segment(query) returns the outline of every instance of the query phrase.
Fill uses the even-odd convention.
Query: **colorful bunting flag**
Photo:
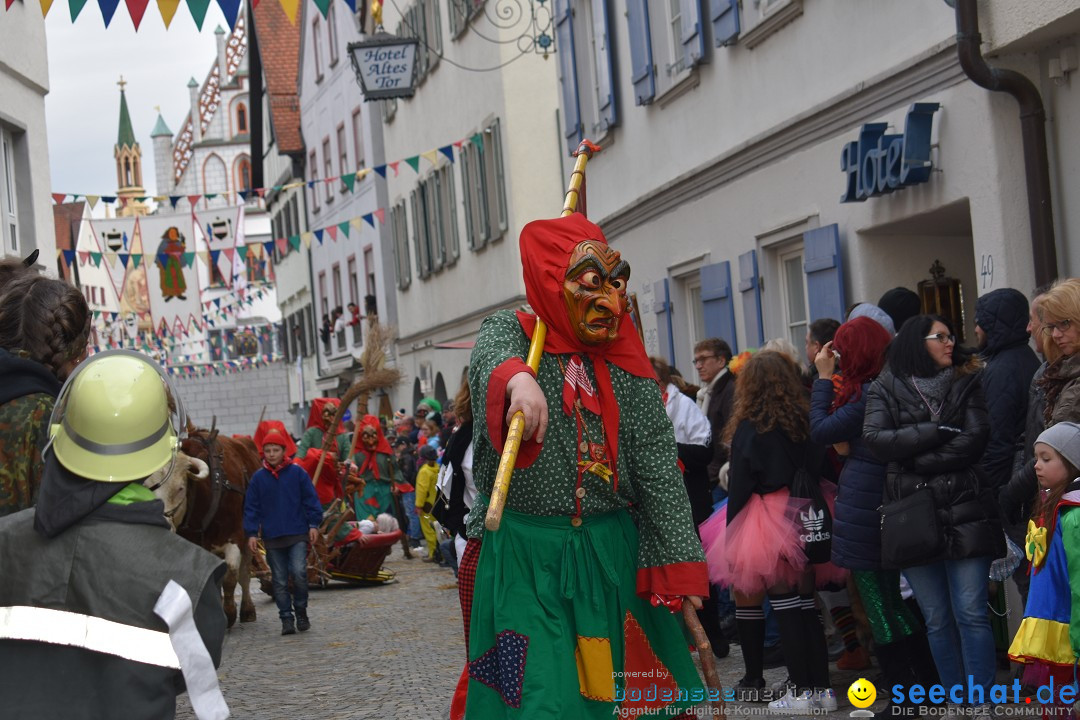
[[[323,237],[324,233],[323,229],[317,229],[313,231],[316,239],[317,239],[320,245],[323,243]]]
[[[109,25],[119,4],[119,0],[97,0],[99,7],[101,10],[105,27],[108,28]]]
[[[42,14],[43,18],[46,17],[52,4],[53,0],[40,0],[40,4],[42,9]],[[10,8],[11,2],[7,2],[7,8]]]
[[[427,159],[434,167],[438,166],[438,150],[432,150],[421,153],[421,157]]]
[[[380,224],[385,224],[385,209],[380,208],[375,210],[373,214],[379,220]]]
[[[240,0],[216,0],[223,13],[231,31],[235,29],[236,22],[240,5]]]
[[[452,164],[454,161],[453,149],[453,145],[448,145],[441,147],[437,150],[447,157]]]
[[[125,0],[129,13],[136,31],[138,30],[148,4],[149,0]],[[140,202],[145,200],[144,197]]]
[[[345,236],[347,239],[349,236],[349,222],[347,221],[338,224],[338,228]]]
[[[344,175],[340,178],[342,182],[345,187],[350,193],[353,192],[356,179],[356,173],[351,175]]]
[[[288,18],[291,24],[295,26],[296,24],[300,0],[280,0],[280,3]]]
[[[201,32],[202,28],[209,5],[210,0],[188,0],[187,5],[198,30]]]

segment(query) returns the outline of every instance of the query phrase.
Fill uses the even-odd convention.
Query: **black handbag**
[[[882,567],[888,569],[901,569],[933,561],[944,549],[944,539],[931,490],[921,483],[915,491],[903,498],[883,504],[879,509],[881,516],[881,539]]]
[[[833,523],[832,517],[818,482],[805,467],[797,467],[790,489],[790,497],[809,500],[807,507],[799,512],[799,520],[801,524],[800,537],[803,541],[808,562],[812,564],[821,564],[829,562],[831,557],[831,543]]]

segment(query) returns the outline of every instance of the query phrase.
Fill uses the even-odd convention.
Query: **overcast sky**
[[[211,3],[201,34],[196,28],[186,4],[182,2],[167,31],[155,2],[150,2],[136,34],[124,3],[120,3],[109,28],[105,29],[98,3],[87,2],[75,23],[71,22],[67,2],[55,2],[46,19],[50,93],[45,97],[52,187],[54,192],[113,196],[118,188],[113,153],[118,133],[120,95],[117,83],[121,75],[127,83],[125,89],[135,137],[142,149],[143,179],[148,195],[156,195],[153,150],[150,135],[157,117],[155,106],[160,106],[165,122],[175,135],[190,107],[188,82],[193,76],[201,85],[216,56],[215,28],[219,25],[229,30],[217,3]]]

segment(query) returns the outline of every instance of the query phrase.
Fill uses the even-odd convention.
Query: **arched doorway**
[[[412,409],[415,409],[423,398],[420,379],[418,377],[414,379]]]
[[[435,389],[435,398],[445,409],[448,400],[444,381],[441,372],[436,374]]]

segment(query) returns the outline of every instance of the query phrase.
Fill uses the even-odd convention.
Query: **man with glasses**
[[[716,487],[721,468],[727,460],[727,450],[720,438],[732,411],[734,392],[733,376],[726,367],[732,356],[731,347],[721,338],[709,338],[696,344],[694,348],[694,366],[702,382],[702,386],[697,395],[697,403],[709,420],[712,431],[712,447],[713,457],[707,469],[711,485]]]

